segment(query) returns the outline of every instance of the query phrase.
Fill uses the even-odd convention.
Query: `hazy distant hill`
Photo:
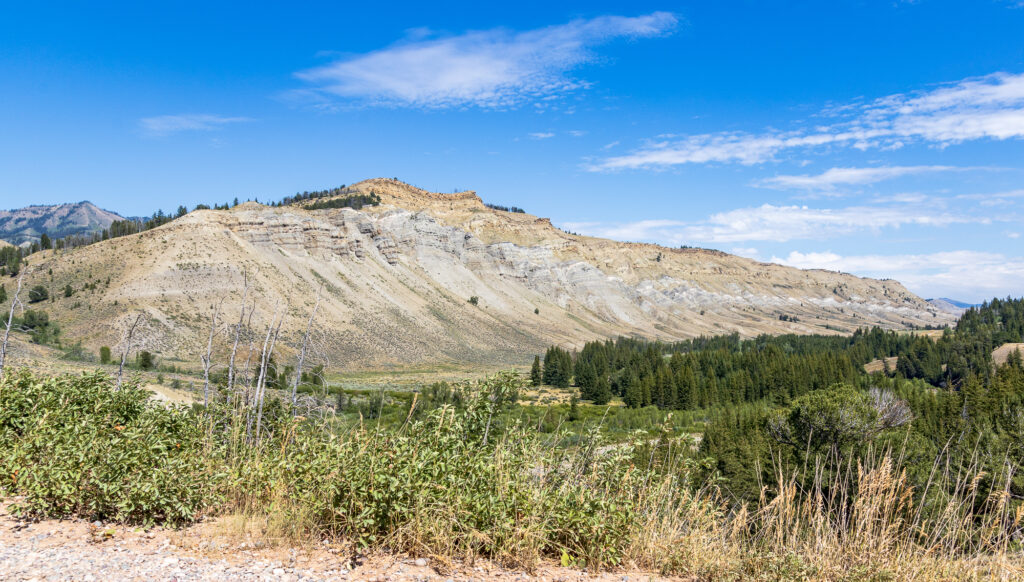
[[[940,298],[940,300],[947,302],[959,308],[964,309],[968,309],[972,307],[979,307],[981,304],[973,304],[964,302],[949,298]]]
[[[288,307],[280,345],[287,353],[297,342],[319,287],[324,291],[319,313],[332,366],[352,367],[429,362],[523,362],[549,345],[579,346],[595,338],[625,335],[670,340],[735,332],[747,337],[762,333],[840,333],[871,325],[895,328],[953,323],[954,319],[892,281],[882,281],[821,270],[804,270],[756,261],[713,250],[671,248],[573,235],[555,228],[546,218],[488,208],[474,192],[434,194],[391,179],[374,179],[351,186],[351,192],[380,196],[380,206],[308,210],[299,205],[272,208],[250,202],[228,210],[198,210],[159,228],[60,253],[41,253],[31,284],[44,284],[56,289],[99,282],[99,286],[46,306],[70,340],[82,340],[90,347],[115,344],[136,310],[148,313],[139,348],[192,360],[207,336],[211,306],[224,299],[224,309],[237,319],[242,289],[242,270],[248,270],[258,308],[252,324],[265,326],[277,305]]]
[[[35,205],[13,210],[0,210],[0,238],[15,245],[38,241],[41,235],[45,233],[52,239],[78,234],[86,234],[108,228],[112,222],[123,219],[118,214],[102,209],[87,201],[54,205]]]
[[[928,299],[927,302],[934,307],[942,311],[956,315],[959,315],[971,307],[978,307],[978,304],[972,304],[948,298],[938,298],[934,299]]]

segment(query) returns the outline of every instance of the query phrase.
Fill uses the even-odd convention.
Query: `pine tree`
[[[642,390],[639,380],[633,379],[626,387],[624,401],[627,407],[632,408],[640,408],[643,404]]]
[[[575,390],[571,392],[570,401],[570,405],[568,417],[568,421],[576,421],[581,418],[579,410],[579,398]]]
[[[543,380],[542,373],[541,365],[539,356],[535,356],[531,370],[531,382],[533,386],[537,387],[541,385]]]
[[[595,405],[606,405],[611,399],[612,395],[609,383],[606,376],[601,375],[597,379],[592,395],[592,400]]]
[[[48,250],[52,248],[52,242],[49,236],[45,233],[43,233],[40,238],[40,248],[44,250]]]

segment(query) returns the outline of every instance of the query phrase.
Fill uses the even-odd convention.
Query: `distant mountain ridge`
[[[100,208],[88,201],[51,205],[33,205],[11,210],[0,210],[0,239],[15,245],[37,242],[44,233],[52,239],[56,239],[71,235],[86,234],[97,232],[109,227],[115,221],[123,219],[120,215]]]
[[[926,299],[927,303],[938,310],[958,316],[972,307],[978,307],[979,305],[964,302],[948,298],[935,298],[931,299]]]
[[[256,296],[259,308],[251,320],[254,328],[267,326],[279,307],[284,317],[279,344],[284,352],[293,351],[319,292],[321,301],[317,317],[324,334],[321,343],[333,366],[352,368],[450,363],[521,364],[553,344],[576,348],[593,339],[629,336],[673,341],[703,335],[781,333],[848,333],[867,326],[902,329],[953,324],[956,318],[916,297],[896,281],[882,281],[818,270],[806,271],[708,250],[629,243],[570,234],[553,227],[549,219],[487,207],[473,191],[448,194],[429,192],[392,179],[372,179],[349,186],[344,195],[374,196],[381,204],[352,208],[317,208],[311,200],[277,208],[249,202],[224,210],[196,210],[159,227],[59,253],[47,250],[32,260],[36,267],[25,284],[78,289],[90,281],[104,281],[100,289],[89,289],[88,310],[75,308],[86,296],[53,301],[46,309],[68,336],[92,349],[116,343],[138,312],[149,316],[138,331],[137,346],[164,357],[193,358],[209,333],[209,307],[225,300],[224,309],[239,310],[246,279],[252,287],[249,302]]]
[[[974,307],[980,307],[980,304],[973,304],[960,301],[954,299],[948,298],[943,297],[938,299],[949,303],[957,307],[964,309],[968,309]]]

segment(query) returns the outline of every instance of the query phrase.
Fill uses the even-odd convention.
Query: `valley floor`
[[[261,542],[238,531],[230,517],[180,530],[154,528],[149,530],[75,520],[22,520],[11,514],[8,502],[0,506],[0,579],[32,581],[66,580],[85,581],[129,580],[220,581],[299,581],[342,580],[388,582],[445,582],[449,580],[566,582],[579,580],[612,581],[680,580],[639,572],[607,572],[594,575],[549,564],[531,573],[507,570],[490,564],[445,564],[399,555],[360,556],[345,548],[327,546],[312,548],[262,547]]]

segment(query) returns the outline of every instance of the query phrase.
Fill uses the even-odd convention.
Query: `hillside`
[[[109,227],[112,222],[123,219],[119,215],[100,208],[87,201],[54,205],[35,205],[13,210],[0,210],[0,239],[15,245],[38,241],[43,233],[54,239],[70,235],[92,233]]]
[[[554,228],[546,218],[487,209],[473,191],[450,195],[427,192],[394,180],[376,179],[353,185],[351,191],[379,194],[383,204],[356,211],[348,208],[310,211],[297,206],[272,208],[250,202],[224,211],[200,210],[153,230],[76,249],[32,256],[32,284],[45,284],[57,298],[42,305],[63,327],[65,339],[82,340],[89,349],[115,344],[136,310],[149,314],[140,345],[163,356],[195,361],[208,332],[210,308],[223,298],[227,318],[238,320],[244,269],[252,275],[258,307],[252,325],[265,328],[276,303],[287,303],[289,309],[281,341],[286,353],[296,345],[319,286],[324,290],[319,320],[332,367],[355,368],[458,362],[499,364],[522,363],[552,343],[573,347],[598,337],[629,335],[675,340],[704,334],[839,333],[874,324],[889,328],[953,323],[952,315],[932,307],[894,281],[880,281],[820,270],[805,271],[702,249],[675,249],[571,235]],[[77,291],[71,299],[58,292],[69,283]]]

